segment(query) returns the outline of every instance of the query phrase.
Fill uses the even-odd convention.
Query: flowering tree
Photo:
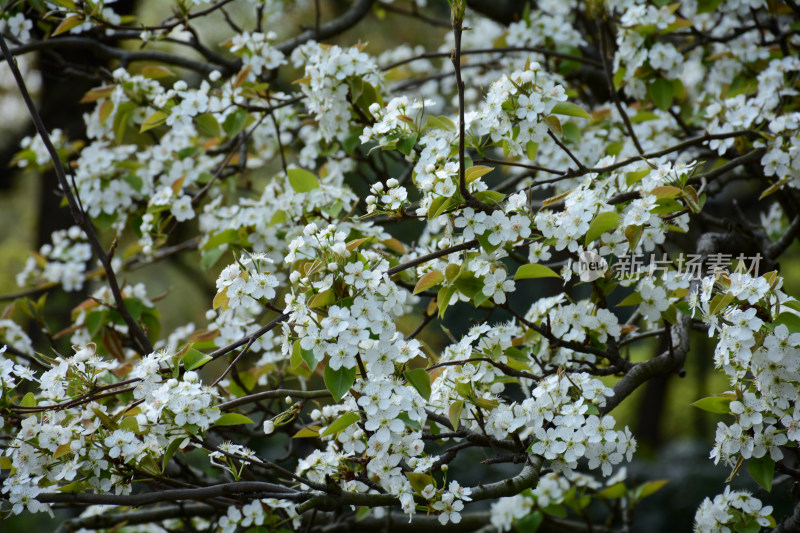
[[[110,0],[11,0],[0,6],[3,97],[25,105],[38,134],[24,140],[14,165],[55,174],[62,203],[75,221],[32,254],[0,323],[3,513],[37,513],[65,507],[80,509],[61,530],[346,531],[380,527],[454,530],[629,531],[634,507],[661,483],[632,484],[624,475],[637,443],[614,419],[614,409],[651,378],[682,372],[693,338],[714,338],[713,361],[730,386],[695,405],[721,415],[710,457],[770,488],[776,472],[800,482],[793,460],[800,433],[800,302],[783,291],[778,261],[800,230],[800,147],[798,6],[794,1],[666,0],[437,2],[285,2],[278,0],[174,0],[171,15],[158,23]],[[145,268],[153,280],[175,256],[188,256],[216,281],[203,322],[162,332],[158,295],[145,283],[126,283],[127,272]],[[81,101],[85,134],[75,138],[48,128],[28,90],[37,54],[57,59],[69,52],[62,73],[96,80]],[[697,503],[696,531],[800,531],[800,512],[777,518],[756,497],[721,486],[719,495]],[[359,41],[357,31],[377,16],[393,27],[407,23],[443,39],[438,51],[393,42],[385,52]],[[85,295],[64,332],[51,332],[47,294],[61,290]],[[470,485],[463,474],[506,462],[512,476]],[[739,209],[727,184],[743,181],[760,223]],[[664,352],[640,361],[630,359],[630,348],[657,336]]]

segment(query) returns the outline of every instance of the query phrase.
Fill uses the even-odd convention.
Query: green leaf
[[[216,264],[216,263],[225,252],[225,250],[218,247],[206,251],[202,256],[201,262],[201,266],[204,270],[208,270]]]
[[[313,350],[306,350],[301,348],[301,356],[312,373],[316,369],[318,362],[315,357]]]
[[[585,245],[587,245],[600,237],[604,233],[615,228],[619,223],[620,218],[619,214],[614,211],[606,211],[608,212],[599,213],[591,223],[585,237]]]
[[[135,175],[129,174],[123,178],[128,184],[138,192],[141,192],[144,185],[143,180],[139,177]]]
[[[448,131],[456,131],[456,125],[452,120],[445,116],[440,116],[436,117],[432,116],[427,116],[426,128],[431,128],[442,129]]]
[[[454,286],[445,286],[440,289],[438,293],[436,298],[439,311],[439,317],[442,318],[443,317],[453,295],[457,290]]]
[[[455,383],[454,387],[457,393],[462,397],[466,399],[471,400],[474,396],[474,394],[471,382],[466,382],[460,381]]]
[[[435,214],[439,209],[444,202],[449,198],[441,196],[432,200],[428,210],[427,217],[429,219],[433,219]]]
[[[625,68],[619,68],[615,73],[612,80],[615,88],[619,89],[626,78],[626,73],[627,73]]]
[[[519,267],[516,272],[514,278],[515,280],[553,277],[560,278],[560,275],[545,265],[535,264],[527,264]]]
[[[477,179],[491,172],[495,168],[493,167],[478,165],[469,168],[465,170],[465,180],[468,185]]]
[[[423,490],[429,485],[436,486],[436,482],[433,477],[429,475],[421,473],[413,472],[405,472],[405,474],[413,488],[418,494],[422,494]]]
[[[638,113],[634,116],[630,118],[632,123],[640,123],[653,120],[656,120],[660,118],[658,114],[651,112],[647,111],[643,111]],[[649,173],[649,170],[645,171]]]
[[[102,425],[106,427],[107,429],[114,430],[118,429],[117,424],[105,413],[96,407],[92,407],[92,410],[97,417],[101,420]]]
[[[344,414],[335,421],[322,432],[321,436],[333,435],[337,434],[361,419],[358,413],[351,411]]]
[[[718,294],[713,297],[709,305],[709,314],[714,315],[725,309],[733,302],[734,298],[732,294],[728,292],[724,294]]]
[[[415,295],[428,289],[444,281],[445,277],[441,271],[436,270],[431,272],[426,273],[417,283],[414,288],[413,293]]]
[[[655,480],[644,483],[636,488],[635,495],[636,499],[642,499],[649,496],[653,494],[659,490],[668,483],[668,480]]]
[[[152,79],[159,79],[176,75],[169,68],[159,65],[149,65],[151,66],[146,66],[142,69],[141,74],[145,77]]]
[[[496,408],[499,404],[499,401],[493,400],[488,399],[480,397],[473,397],[471,401],[475,405],[481,408],[488,410]]]
[[[709,397],[703,398],[692,403],[691,405],[698,408],[712,413],[721,414],[730,414],[730,402],[735,398],[726,396],[713,396]]]
[[[629,226],[625,228],[624,233],[629,244],[630,249],[634,250],[638,244],[642,234],[643,230],[642,226],[635,225],[633,226]]]
[[[144,132],[161,125],[165,123],[166,120],[169,115],[162,111],[156,111],[149,116],[142,124],[140,128],[140,133]],[[119,110],[118,113],[119,116]]]
[[[625,174],[626,179],[626,183],[629,187],[640,181],[652,171],[649,169],[644,169],[642,170],[629,172]]]
[[[497,244],[492,244],[489,240],[489,232],[485,233],[477,236],[477,239],[482,248],[489,254],[493,253],[495,251],[499,248],[502,242]]]
[[[254,424],[253,420],[246,416],[238,413],[226,413],[219,418],[212,426],[228,426],[246,424]]]
[[[415,133],[410,136],[400,139],[397,143],[397,149],[405,155],[410,155],[418,139],[418,135]]]
[[[652,82],[649,88],[649,91],[655,105],[660,109],[664,111],[668,110],[672,103],[673,97],[673,86],[671,82],[663,78],[658,78]]]
[[[597,493],[597,497],[605,499],[614,499],[623,497],[625,495],[626,489],[624,482],[618,482],[606,488]]]
[[[303,362],[302,353],[302,349],[300,343],[300,339],[298,339],[293,343],[293,347],[290,359],[290,368],[294,369],[299,367]]]
[[[786,326],[790,333],[796,333],[800,332],[800,316],[793,313],[784,312],[779,315],[772,325],[776,326],[782,324]]]
[[[476,308],[481,306],[484,303],[489,300],[489,296],[487,295],[481,291],[477,292],[471,297],[473,304]]]
[[[800,301],[796,300],[790,300],[783,303],[783,307],[787,307],[788,308],[800,312]]]
[[[128,431],[139,434],[140,432],[138,423],[136,417],[130,416],[132,417],[125,417],[119,424],[120,429]]]
[[[105,100],[100,106],[98,113],[100,124],[104,125],[111,113],[114,109],[114,103],[110,100]]]
[[[545,199],[542,203],[542,207],[547,207],[554,204],[558,203],[566,198],[570,194],[572,193],[574,189],[572,189],[558,195]]]
[[[298,168],[287,169],[287,174],[288,174],[290,185],[295,192],[300,193],[308,192],[319,187],[319,183],[316,177],[310,172],[306,170]]]
[[[209,137],[219,137],[221,134],[221,130],[218,122],[212,114],[208,113],[204,113],[195,117],[195,122],[197,125],[200,132]]]
[[[51,36],[56,36],[67,32],[83,23],[84,19],[78,15],[71,15],[63,20],[53,32]]]
[[[161,472],[165,471],[166,467],[174,453],[178,450],[181,443],[186,437],[178,437],[171,441],[166,450],[163,457]]]
[[[119,145],[124,141],[125,134],[130,122],[131,116],[136,107],[135,103],[129,102],[122,102],[117,107],[113,122],[113,127],[115,143]],[[151,127],[157,126],[159,124],[156,124]]]
[[[312,438],[319,437],[319,426],[308,426],[310,427],[305,427],[301,429],[296,433],[292,437],[292,439],[299,438]]]
[[[356,369],[341,367],[336,370],[331,369],[330,365],[326,365],[324,372],[324,379],[326,387],[331,393],[337,403],[345,395],[355,382],[356,374]]]
[[[332,218],[336,218],[343,208],[343,204],[340,199],[332,204],[321,207],[321,210]]]
[[[355,522],[359,522],[363,520],[368,517],[372,510],[370,507],[363,506],[358,508],[355,518]]]
[[[435,218],[445,213],[449,209],[457,205],[458,201],[454,197],[449,197],[439,204],[437,208],[430,218],[434,219]]]
[[[548,115],[543,118],[545,123],[553,134],[560,138],[563,137],[563,131],[560,120],[554,115]]]
[[[488,190],[483,191],[479,191],[473,194],[474,197],[483,203],[489,205],[496,205],[500,203],[505,199],[506,195],[502,193],[496,191]]]
[[[464,405],[464,401],[459,400],[452,403],[450,407],[448,413],[448,417],[454,431],[458,430],[459,423],[461,415]]]
[[[655,196],[658,200],[677,198],[683,194],[683,192],[680,188],[672,186],[657,186],[651,190],[649,194]]]
[[[475,297],[482,292],[482,289],[484,285],[483,281],[479,278],[475,277],[471,272],[464,272],[455,280],[454,285],[457,289],[460,292],[471,299]]]
[[[96,311],[89,313],[86,317],[85,324],[88,332],[91,338],[94,338],[99,332],[108,314],[104,311]]]
[[[426,400],[430,400],[431,390],[431,386],[430,377],[427,371],[422,368],[404,371],[404,375],[408,381]]]
[[[696,14],[708,13],[712,13],[716,11],[718,7],[722,2],[722,0],[698,0]]]
[[[218,247],[224,244],[228,244],[234,242],[239,239],[239,233],[237,229],[230,228],[218,233],[213,236],[202,246],[201,250],[207,250]]]
[[[194,348],[190,348],[184,356],[183,355],[182,361],[186,370],[193,370],[202,366],[212,360],[212,357]]]
[[[550,515],[562,518],[566,518],[567,514],[567,509],[562,505],[552,504],[542,508],[542,511]]]
[[[244,109],[238,108],[227,116],[223,122],[222,126],[224,130],[229,137],[232,137],[239,133],[244,128],[249,114]]]
[[[562,124],[563,134],[564,138],[573,143],[579,144],[581,139],[580,128],[575,124],[571,122],[566,123]]]
[[[577,105],[573,103],[569,102],[559,102],[552,109],[551,113],[556,114],[590,119],[592,117],[584,109]]]
[[[638,305],[643,301],[641,295],[637,292],[633,292],[616,305],[616,307],[620,307]]]
[[[111,228],[112,224],[117,220],[119,213],[115,211],[115,212],[109,214],[102,211],[98,216],[92,218],[96,224],[101,231],[105,231]]]
[[[768,456],[760,458],[751,458],[747,464],[748,471],[753,479],[762,487],[769,492],[771,488],[774,475],[775,465],[775,461]]]
[[[309,300],[308,305],[309,308],[314,308],[323,307],[331,305],[336,301],[336,297],[334,292],[331,288],[315,295]]]
[[[534,161],[536,157],[538,150],[539,144],[532,141],[528,141],[526,145],[526,153],[529,160]]]
[[[518,533],[536,533],[543,521],[544,517],[543,513],[540,511],[535,511],[513,522],[514,527]]]
[[[272,216],[269,221],[268,228],[278,224],[286,222],[288,218],[286,211],[282,210],[277,210]]]
[[[415,420],[411,420],[407,413],[403,412],[398,414],[397,418],[403,421],[405,425],[413,430],[421,432],[422,428],[419,422]]]

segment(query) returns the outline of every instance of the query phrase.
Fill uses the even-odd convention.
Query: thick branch
[[[202,73],[207,75],[216,70],[230,74],[236,71],[231,69],[232,64],[215,64],[207,62],[193,60],[189,58],[160,51],[140,50],[127,50],[108,45],[88,37],[68,36],[27,43],[14,48],[10,55],[15,56],[30,52],[48,49],[75,48],[90,51],[103,59],[118,59],[125,65],[137,61],[145,61],[158,62],[184,68]],[[8,53],[4,48],[2,56],[7,57]]]
[[[537,456],[532,456],[531,462],[527,464],[518,475],[498,482],[486,484],[480,484],[472,488],[472,499],[475,501],[491,499],[515,495],[527,488],[534,487],[537,483],[543,459]],[[313,497],[297,506],[297,513],[301,514],[313,509],[324,510],[334,510],[346,505],[367,506],[371,507],[384,506],[395,506],[400,504],[399,500],[395,495],[385,494],[342,493],[334,495],[322,494]]]
[[[168,519],[202,517],[208,517],[220,514],[220,510],[205,504],[189,504],[183,505],[169,506],[123,513],[107,513],[86,517],[67,520],[61,524],[56,533],[65,533],[85,529],[104,529],[111,528],[119,524],[133,525],[157,522]]]
[[[356,25],[369,11],[375,0],[357,0],[350,10],[340,17],[316,28],[310,29],[306,31],[298,36],[278,45],[276,48],[288,56],[295,48],[313,39],[319,41],[339,34]]]
[[[200,501],[221,496],[228,496],[236,494],[267,493],[274,497],[293,500],[301,500],[307,498],[306,494],[280,485],[264,482],[244,481],[246,482],[226,483],[204,487],[158,491],[129,495],[78,493],[44,493],[37,496],[37,500],[44,503],[58,503],[138,506],[168,501],[193,500]]]
[[[606,403],[600,410],[603,415],[611,411],[639,387],[647,381],[657,376],[668,374],[682,368],[689,349],[689,325],[690,319],[684,315],[678,314],[678,324],[672,328],[673,339],[672,343],[673,349],[647,361],[635,364],[627,372],[613,387],[614,394],[606,399]]]

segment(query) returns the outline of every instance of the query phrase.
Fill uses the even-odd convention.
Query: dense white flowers
[[[300,88],[306,96],[310,110],[315,113],[323,136],[326,140],[346,135],[350,116],[348,94],[356,100],[363,91],[372,92],[382,84],[382,77],[374,59],[362,51],[360,47],[343,48],[336,45],[330,46],[310,41],[294,50],[292,60],[295,65],[305,65],[305,74],[307,78]],[[359,87],[361,91],[355,92],[353,87]]]
[[[728,485],[723,493],[716,495],[713,500],[706,498],[697,510],[695,517],[694,531],[700,533],[722,533],[734,530],[750,529],[757,530],[775,523],[770,521],[773,506],[762,506],[762,502],[743,491],[732,491]]]
[[[456,37],[448,31],[438,55],[410,45],[370,55],[365,45],[327,44],[330,21],[296,39],[285,35],[297,24],[262,24],[296,3],[255,0],[238,2],[262,18],[240,21],[209,0],[182,3],[181,23],[144,27],[124,21],[108,0],[90,14],[63,1],[33,26],[36,5],[11,6],[0,14],[0,28],[17,48],[58,28],[91,40],[100,26],[110,39],[141,37],[141,49],[120,50],[119,66],[84,97],[86,133],[76,142],[57,129],[51,135],[69,175],[69,185],[112,258],[114,272],[99,270],[86,235],[77,227],[57,231],[29,260],[16,281],[43,290],[84,291],[88,298],[70,310],[70,324],[57,332],[43,315],[46,299],[20,299],[0,317],[0,381],[2,390],[4,493],[12,513],[49,511],[36,497],[62,489],[127,495],[141,479],[169,480],[183,452],[209,458],[191,484],[246,479],[274,466],[258,455],[279,438],[314,439],[315,446],[293,445],[293,473],[278,466],[281,499],[235,493],[241,499],[201,525],[203,529],[298,528],[301,512],[326,494],[361,502],[394,500],[409,517],[428,512],[444,526],[458,523],[485,488],[465,486],[451,462],[462,447],[490,448],[533,474],[523,492],[492,503],[490,524],[504,532],[555,507],[580,511],[596,499],[633,498],[618,473],[636,450],[636,439],[610,412],[628,392],[615,381],[649,373],[650,361],[629,357],[629,344],[657,336],[671,342],[656,363],[675,356],[684,329],[704,327],[715,340],[713,362],[728,377],[730,389],[704,401],[728,416],[718,423],[710,459],[729,466],[777,462],[800,441],[800,304],[785,294],[778,274],[724,266],[720,252],[703,279],[693,279],[668,252],[694,238],[689,221],[725,226],[701,210],[726,182],[763,171],[765,198],[785,187],[800,187],[800,114],[796,110],[798,59],[789,52],[799,44],[786,14],[755,1],[669,5],[623,0],[591,6],[605,40],[587,37],[575,2],[542,0],[507,26],[468,12],[462,43],[463,95],[448,59]],[[186,252],[212,282],[206,307],[188,324],[160,306],[159,274],[132,272]],[[771,509],[745,493],[727,491],[703,502],[695,518],[697,531],[724,531],[769,525]],[[230,22],[223,51],[212,51],[189,20],[203,15],[200,5]],[[791,201],[763,208],[762,229],[747,226],[754,241],[777,239],[786,231]],[[27,137],[13,164],[30,172],[51,165],[41,137]],[[187,59],[167,68],[155,61],[188,47],[201,51],[204,62]],[[561,293],[528,302],[529,287],[546,283]],[[591,280],[582,269],[587,256],[601,267]],[[74,356],[57,355],[62,338],[75,345]],[[620,268],[649,253],[636,275]],[[116,279],[126,314],[110,290]],[[154,59],[143,66],[128,53]],[[50,340],[43,351],[31,338]],[[24,333],[38,324],[43,336]],[[193,65],[199,76],[182,78]]]

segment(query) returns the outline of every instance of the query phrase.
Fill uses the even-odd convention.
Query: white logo
[[[581,281],[588,282],[598,279],[604,275],[608,267],[608,264],[605,259],[594,251],[584,250],[580,252],[578,259],[577,270]]]

